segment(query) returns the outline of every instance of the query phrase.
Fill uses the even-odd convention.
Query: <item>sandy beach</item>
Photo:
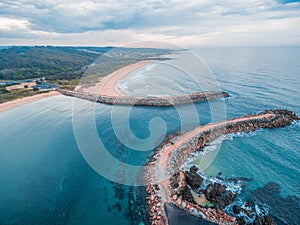
[[[155,60],[144,60],[146,61],[142,61],[123,67],[107,76],[103,78],[97,83],[93,86],[92,86],[85,88],[84,87],[80,90],[82,91],[90,94],[94,94],[108,96],[117,97],[115,96],[124,95],[121,91],[117,86],[117,82],[122,79],[124,78],[130,73],[148,64],[155,62]]]
[[[53,96],[61,94],[60,93],[56,91],[49,91],[51,92],[43,93],[39,94],[22,98],[21,98],[7,102],[0,104],[0,112],[10,109],[17,106],[32,102],[38,100],[48,97]]]
[[[121,90],[117,88],[117,82],[122,79],[126,77],[129,73],[134,71],[148,64],[155,62],[155,60],[144,60],[146,61],[142,61],[132,64],[131,64],[120,69],[103,78],[97,83],[93,86],[91,86],[86,88],[82,88],[81,91],[91,94],[95,94],[100,95],[116,97],[122,94]],[[17,106],[35,101],[43,98],[52,96],[59,95],[60,93],[56,91],[51,91],[51,92],[39,94],[14,100],[0,104],[0,112],[4,111]]]

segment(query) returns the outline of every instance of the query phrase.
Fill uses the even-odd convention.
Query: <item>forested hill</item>
[[[22,80],[32,78],[44,77],[48,80],[70,80],[80,78],[84,72],[87,66],[94,62],[99,57],[105,53],[108,53],[102,57],[106,64],[106,73],[117,68],[112,68],[110,67],[122,66],[137,61],[151,58],[170,53],[170,50],[143,48],[125,48],[103,47],[69,47],[39,46],[29,47],[15,46],[17,47],[0,48],[0,80]],[[115,63],[117,57],[120,62],[119,63]],[[115,65],[111,65],[113,61]]]
[[[5,80],[17,80],[40,77],[44,76],[47,79],[53,80],[62,79],[73,79],[81,76],[83,72],[84,67],[90,64],[102,54],[113,48],[111,47],[55,47],[49,46],[45,47],[38,46],[34,47],[13,47],[0,49],[0,79]]]

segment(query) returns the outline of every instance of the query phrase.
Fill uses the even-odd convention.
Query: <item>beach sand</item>
[[[90,86],[86,88],[83,87],[79,90],[87,93],[94,94],[117,97],[117,96],[122,95],[122,93],[120,89],[118,89],[117,84],[118,81],[126,77],[129,73],[138,69],[148,64],[155,62],[157,60],[144,60],[146,61],[142,61],[132,64],[131,64],[120,69],[103,78],[97,83],[93,86]],[[43,98],[52,96],[59,95],[60,93],[56,91],[51,91],[51,92],[39,94],[14,100],[0,104],[0,112],[4,111],[17,106],[35,101]]]
[[[59,95],[60,93],[56,91],[49,91],[51,92],[43,93],[39,94],[22,98],[21,98],[7,102],[3,103],[0,104],[0,112],[10,109],[14,107],[28,103],[41,99],[52,96]]]
[[[111,96],[116,97],[120,95],[124,95],[121,90],[117,87],[117,82],[122,79],[124,78],[130,73],[148,64],[155,62],[155,60],[144,60],[146,61],[142,61],[123,67],[107,76],[103,78],[97,83],[93,86],[87,87],[88,88],[82,87],[79,91],[85,92],[90,94],[94,94],[107,96]]]

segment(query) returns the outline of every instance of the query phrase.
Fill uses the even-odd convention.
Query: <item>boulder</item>
[[[220,196],[216,196],[216,197],[211,200],[211,201],[216,209],[224,209],[226,206],[225,200],[221,197]]]
[[[178,175],[179,177],[178,173],[175,173],[170,179],[170,186],[174,189],[178,188],[179,187],[178,180]]]
[[[231,204],[234,200],[235,198],[235,194],[233,192],[229,191],[224,198],[224,203],[225,201],[226,206]]]
[[[213,184],[209,184],[206,188],[205,191],[205,195],[206,199],[210,201],[211,199],[211,194],[213,191]]]
[[[193,173],[199,172],[198,171],[199,169],[194,165],[190,168],[190,172]]]
[[[189,188],[187,187],[189,186],[185,186],[185,187],[182,192],[182,199],[194,204],[196,204],[196,202],[195,202],[193,197],[191,193]]]
[[[253,225],[264,225],[264,220],[260,217],[256,216],[256,218],[253,223]]]
[[[269,216],[265,216],[264,219],[264,225],[275,225],[275,223],[273,219]]]
[[[212,185],[212,183],[208,185],[205,190],[205,195],[208,200],[210,200],[214,199],[218,196],[220,196],[224,193],[226,192],[226,186],[224,185],[222,185],[218,183],[213,183]]]
[[[218,183],[214,183],[214,191],[217,196],[221,196],[222,194],[226,192],[226,186],[224,185],[222,185]]]
[[[245,225],[246,223],[244,219],[245,218],[240,217],[238,218],[237,219],[237,224],[241,225]]]
[[[234,205],[232,209],[233,209],[233,213],[235,214],[239,214],[241,212],[242,208],[240,206],[236,205]]]
[[[214,206],[214,207],[218,209],[222,209],[226,207],[228,205],[232,203],[235,198],[235,194],[232,192],[226,192],[226,186],[218,183],[212,183],[208,185],[205,190],[205,195],[206,199],[210,201]]]
[[[191,187],[192,190],[197,190],[201,185],[203,181],[203,178],[193,170],[189,171],[185,171],[185,173],[184,173],[187,184]],[[190,171],[194,171],[192,172]]]

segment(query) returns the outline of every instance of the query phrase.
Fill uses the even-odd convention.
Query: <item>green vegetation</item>
[[[34,95],[42,93],[45,93],[49,91],[34,91],[27,89],[14,90],[10,91],[6,90],[5,87],[1,86],[0,87],[0,104],[9,101],[14,100],[20,98]]]
[[[74,78],[76,79],[68,80],[62,80],[64,79],[56,80],[52,80],[51,83],[56,85],[63,89],[68,90],[74,90],[75,88],[78,84],[80,80],[80,78]]]
[[[104,47],[57,47],[49,46],[45,47],[38,46],[34,47],[13,47],[0,50],[0,80],[21,80],[33,78],[44,77],[49,81],[54,80],[68,80],[77,79],[81,77],[90,64],[105,53],[107,54],[99,59],[102,60],[106,63],[108,63],[108,68],[111,70],[115,69],[111,67],[116,60],[123,63],[127,61],[127,65],[133,60],[137,61],[153,57],[157,57],[160,55],[170,52],[169,50],[147,49],[133,49]],[[102,71],[105,73],[109,71]]]
[[[68,80],[80,77],[84,71],[84,66],[86,66],[93,62],[101,53],[92,53],[81,50],[77,48],[67,47],[13,47],[11,48],[0,50],[0,79],[9,80],[20,80],[41,77],[45,77],[49,80],[60,79],[66,79]]]
[[[0,80],[24,80],[43,77],[50,83],[55,84],[64,89],[73,90],[80,80],[81,84],[91,84],[100,77],[105,76],[122,67],[142,60],[155,59],[159,58],[162,61],[161,55],[169,54],[172,51],[168,50],[145,48],[138,48],[134,49],[128,48],[98,47],[66,47],[42,46],[28,47],[21,46],[17,47],[11,47],[0,49]],[[0,103],[21,97],[25,97],[39,92],[30,91],[25,88],[20,90],[7,91],[4,86],[0,86]]]

